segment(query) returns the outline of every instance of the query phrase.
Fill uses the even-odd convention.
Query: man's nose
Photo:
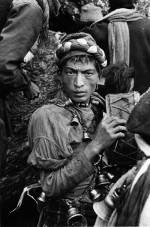
[[[84,84],[83,77],[81,73],[79,72],[76,77],[74,83],[75,86],[78,87],[82,87]]]

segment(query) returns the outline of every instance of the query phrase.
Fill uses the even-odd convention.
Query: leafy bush
[[[136,6],[138,10],[139,11],[143,14],[146,14],[146,11],[149,5],[150,8],[150,1],[148,0],[137,0],[137,5]],[[109,3],[108,2],[110,1],[106,0],[99,0],[100,3],[98,3],[103,5],[103,10],[105,13],[108,12],[109,7]]]

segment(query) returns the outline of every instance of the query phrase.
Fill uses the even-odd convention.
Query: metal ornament
[[[99,190],[97,189],[92,189],[90,192],[90,196],[91,200],[95,202],[100,200],[101,194]]]
[[[79,212],[77,208],[75,207],[71,207],[71,205],[68,211],[68,215],[67,224],[68,227],[73,226],[83,227],[87,227],[87,221],[85,217],[80,213]]]
[[[91,140],[91,139],[88,134],[87,131],[83,131],[83,141],[86,142],[90,142]]]
[[[65,106],[70,106],[68,105],[72,104],[72,100],[70,98],[65,102]]]
[[[79,122],[77,115],[74,115],[71,122],[71,126],[78,126]]]
[[[44,203],[45,202],[45,198],[46,196],[44,192],[41,192],[40,196],[38,198],[39,201]]]
[[[71,227],[87,227],[87,222],[86,217],[83,217],[85,216],[81,214],[78,209],[75,205],[74,203],[73,205],[74,202],[68,199],[64,199],[65,204],[67,205],[68,209],[67,214],[68,212],[67,219],[67,226],[69,227],[73,226]]]

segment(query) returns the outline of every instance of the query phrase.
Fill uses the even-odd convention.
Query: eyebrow
[[[94,69],[87,69],[83,70],[79,70],[82,72],[94,72],[96,70]],[[67,70],[71,70],[75,72],[77,72],[79,71],[75,69],[67,66],[66,65],[65,70],[69,69]]]

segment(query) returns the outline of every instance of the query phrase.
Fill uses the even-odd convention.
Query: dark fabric
[[[127,127],[130,132],[140,134],[140,135],[145,137],[150,138],[150,104],[150,91],[149,91],[145,93],[137,104],[134,108],[130,115],[127,123]]]
[[[5,138],[6,134],[7,136],[11,136],[12,134],[12,129],[10,120],[8,108],[8,104],[5,98],[0,98],[0,118],[3,122],[2,125],[4,124],[4,126],[2,126],[2,131],[4,132],[3,134]],[[3,129],[4,128],[6,129]]]
[[[0,33],[6,21],[7,16],[8,14],[13,0],[0,0]]]
[[[109,0],[110,8],[112,10],[114,10],[120,8],[132,8],[135,6],[133,4],[137,1],[135,0]]]
[[[74,19],[74,17],[78,17],[78,15],[73,16],[71,12],[70,14],[70,7],[72,11],[74,11],[72,6],[69,5],[68,7],[64,9],[62,5],[57,16],[52,12],[52,16],[51,14],[49,21],[49,26],[50,30],[57,31],[59,31],[67,33],[67,34],[79,31],[80,30],[86,26],[91,24],[91,22],[83,22],[79,21],[79,18]],[[76,8],[75,5],[74,8]]]
[[[146,91],[149,86],[150,88],[150,66],[149,62],[150,56],[150,20],[146,18],[137,21],[129,22],[128,22],[130,38],[130,66],[134,67],[135,71],[135,84],[134,89],[142,93]],[[82,31],[90,33],[94,38],[99,46],[104,50],[108,61],[109,61],[108,39],[108,21],[104,21],[95,23],[90,27],[83,28]]]
[[[18,0],[13,2],[13,6],[10,10],[4,27],[0,35],[0,97],[4,96],[12,90],[22,90],[28,87],[30,82],[30,78],[25,75],[20,68],[20,64],[23,60],[25,56],[30,49],[33,45],[37,38],[42,27],[43,14],[41,9],[35,0],[31,1],[29,0],[21,1],[23,0]]]
[[[2,177],[6,162],[6,158],[7,142],[6,129],[4,121],[0,118],[0,177]]]
[[[149,195],[150,191],[150,165],[148,169],[141,177],[140,177],[138,181],[135,185],[131,193],[132,194],[128,194],[124,201],[124,205],[122,209],[119,209],[117,222],[116,225],[117,226],[138,226],[139,224],[139,218],[145,203]]]
[[[10,136],[11,134],[11,128],[10,121],[7,110],[7,105],[5,99],[1,99],[0,97],[0,177],[4,176],[3,175],[6,162],[6,153],[8,142],[7,136]]]

